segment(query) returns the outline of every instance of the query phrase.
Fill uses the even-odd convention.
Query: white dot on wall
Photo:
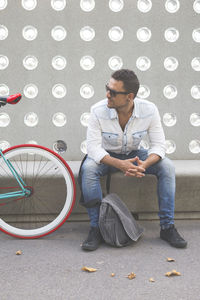
[[[0,10],[2,10],[6,8],[7,6],[7,0],[0,0]]]
[[[60,99],[64,97],[65,97],[65,96],[67,92],[66,88],[63,84],[57,83],[59,84],[54,85],[52,89],[52,93],[54,97]]]
[[[25,40],[26,39],[28,41],[32,41],[37,38],[38,33],[37,29],[33,26],[32,25],[28,25],[24,27],[22,31],[22,34]]]
[[[0,70],[4,70],[8,67],[9,63],[9,61],[8,57],[4,55],[0,55]]]
[[[37,0],[22,0],[21,3],[22,3],[22,7],[27,10],[32,10],[36,8],[37,4]]]
[[[30,99],[35,99],[33,98],[37,97],[38,93],[38,89],[36,85],[31,83],[27,85],[26,85],[23,90],[25,96]]]
[[[115,26],[113,27],[109,30],[108,35],[111,40],[115,42],[117,42],[123,39],[123,31],[119,26]]]
[[[193,8],[196,13],[200,14],[200,0],[195,0],[193,4]]]
[[[176,150],[176,145],[174,141],[172,140],[166,140],[165,143],[166,148],[166,152],[167,154],[171,154],[175,152]]]
[[[8,86],[4,84],[0,84],[0,96],[5,96],[9,95],[9,87]]]
[[[196,28],[198,29],[194,29],[192,33],[192,37],[195,42],[200,43],[200,28]]]
[[[138,10],[144,13],[146,13],[150,11],[152,7],[152,3],[151,0],[138,0],[137,4]]]
[[[35,56],[31,55],[26,56],[23,60],[23,63],[24,67],[28,70],[33,70],[37,68],[38,64],[38,60]]]
[[[167,0],[165,3],[165,9],[170,13],[175,13],[179,10],[180,6],[180,2],[177,0]]]
[[[198,71],[200,71],[200,57],[196,57],[192,59],[194,60],[191,61],[191,65],[193,69],[193,70]]]
[[[66,67],[67,63],[66,59],[64,59],[66,58],[60,55],[58,55],[52,58],[52,65],[54,69],[58,70],[62,70]]]
[[[80,36],[82,40],[87,41],[87,42],[92,41],[95,36],[95,31],[92,27],[88,26],[84,26],[86,27],[81,28],[80,32]]]
[[[53,9],[57,11],[61,11],[65,8],[66,4],[66,0],[51,0],[51,5]]]
[[[93,57],[88,55],[84,56],[83,56],[80,61],[80,65],[83,70],[89,70],[93,69],[95,65],[95,61]]]
[[[122,0],[110,0],[109,2],[109,6],[110,10],[114,12],[118,12],[122,10],[124,6],[124,1]]]
[[[6,26],[2,25],[0,25],[0,40],[5,40],[8,36],[8,30]]]
[[[85,84],[81,86],[80,90],[80,94],[83,98],[88,99],[92,97],[93,97],[94,93],[94,89],[92,85],[88,84]]]
[[[30,112],[26,114],[24,118],[24,122],[26,126],[27,125],[29,127],[34,127],[38,124],[39,120],[39,119],[36,113],[32,112]]]
[[[118,56],[113,56],[109,58],[108,64],[111,70],[118,70],[122,68],[123,64],[122,58]]]
[[[10,118],[8,114],[6,113],[0,113],[0,127],[7,127],[10,123]]]
[[[198,113],[192,113],[190,116],[190,121],[191,125],[196,126],[194,127],[200,126],[200,114]]]
[[[62,26],[58,25],[56,26],[51,30],[51,34],[52,38],[56,41],[62,41],[66,38],[67,34],[67,32],[65,28]]]
[[[141,71],[146,71],[150,68],[151,64],[151,62],[149,58],[144,56],[142,56],[138,58],[136,62],[136,64],[137,68]]]
[[[163,122],[166,126],[171,127],[175,125],[177,121],[176,115],[172,113],[165,113],[163,116]]]
[[[200,99],[200,85],[194,85],[191,89],[191,96],[195,99]]]
[[[149,149],[149,145],[147,141],[145,140],[141,140],[139,147],[141,148],[141,147],[147,150]]]
[[[67,120],[66,116],[65,114],[61,112],[58,112],[54,114],[52,118],[52,121],[54,125],[58,127],[62,127],[66,124]]]
[[[9,142],[4,140],[0,140],[0,149],[4,150],[10,147],[10,143]]]
[[[83,126],[86,127],[88,126],[89,119],[90,117],[90,113],[88,112],[86,112],[82,114],[80,118],[80,121]]]
[[[148,86],[144,85],[140,85],[140,88],[139,88],[137,96],[140,98],[145,99],[149,97],[150,93],[150,88]]]
[[[192,140],[189,144],[189,149],[191,153],[196,154],[200,153],[200,141],[198,140]]]
[[[95,7],[95,1],[93,0],[81,0],[80,2],[80,6],[83,11],[88,12],[92,11]]]
[[[165,38],[168,42],[176,42],[178,40],[179,36],[179,31],[175,28],[171,27],[166,29],[164,34]]]
[[[178,65],[178,60],[174,57],[167,57],[164,61],[164,66],[166,70],[171,71],[175,71],[177,69]]]
[[[173,85],[168,85],[164,87],[163,92],[164,96],[169,99],[174,99],[177,95],[178,91],[177,93],[177,88]]]
[[[146,42],[150,40],[151,38],[151,31],[150,29],[146,27],[142,27],[141,29],[140,27],[137,31],[137,36],[138,40],[142,42]]]
[[[82,153],[87,154],[87,147],[86,140],[82,142],[80,146],[80,149]]]

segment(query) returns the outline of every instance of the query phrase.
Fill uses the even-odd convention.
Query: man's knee
[[[84,162],[81,168],[81,173],[82,177],[84,173],[84,175],[87,174],[96,174],[94,173],[98,172],[99,167],[97,166],[99,166],[94,160],[87,157],[87,158]]]
[[[158,165],[161,171],[166,173],[167,175],[172,176],[175,174],[175,169],[174,165],[170,159],[166,157],[164,158],[161,160],[160,160]]]

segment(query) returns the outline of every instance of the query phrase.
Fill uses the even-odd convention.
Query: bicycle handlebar
[[[23,96],[19,93],[16,94],[8,96],[4,96],[2,97],[1,95],[0,100],[0,107],[6,105],[7,103],[10,104],[17,104],[20,100],[22,97]]]

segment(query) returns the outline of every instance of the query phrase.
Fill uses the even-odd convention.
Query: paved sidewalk
[[[159,226],[157,221],[139,221],[145,229],[143,236],[135,245],[119,249],[110,247],[104,244],[97,250],[91,253],[83,252],[80,248],[81,241],[87,236],[89,226],[88,222],[67,222],[57,231],[51,235],[37,240],[25,240],[15,239],[0,232],[0,239],[1,249],[0,256],[1,260],[0,295],[0,300],[55,300],[82,299],[103,300],[112,299],[121,300],[125,299],[144,300],[152,300],[156,299],[163,300],[200,300],[200,236],[199,232],[200,226],[200,220],[175,221],[179,231],[189,243],[187,249],[176,249],[159,239]],[[174,269],[181,273],[181,276],[167,277],[163,274]],[[98,268],[96,273],[87,273],[80,270],[84,266]],[[130,280],[125,276],[132,272],[136,273],[136,279]],[[167,257],[175,258],[175,262],[166,262]],[[18,256],[14,253],[18,250],[22,250],[23,254]],[[149,282],[150,277],[154,278],[155,282]],[[115,273],[115,277],[111,277],[110,273]]]

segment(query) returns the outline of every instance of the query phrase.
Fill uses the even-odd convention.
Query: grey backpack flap
[[[102,201],[100,208],[99,223],[100,230],[105,242],[113,246],[119,247],[128,246],[132,241],[137,241],[143,232],[143,228],[140,227],[135,220],[127,207],[116,194],[108,194]]]

